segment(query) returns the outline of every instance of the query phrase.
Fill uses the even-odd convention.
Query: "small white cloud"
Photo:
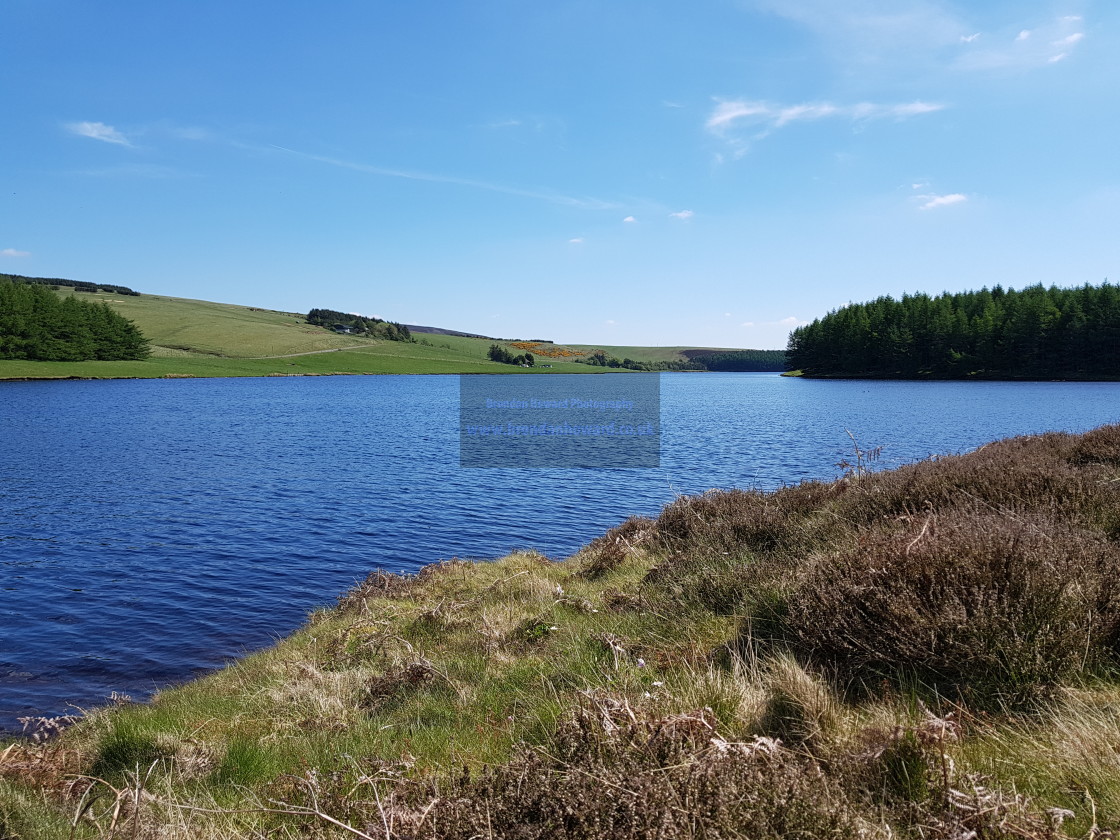
[[[966,43],[972,43],[980,37],[981,33],[976,33],[969,35],[965,36],[961,36],[961,42]]]
[[[0,250],[0,256],[18,258],[31,256],[30,252],[19,250],[12,248],[7,248]]]
[[[694,211],[685,209],[681,211],[670,213],[669,217],[683,220],[687,220],[691,218],[695,215]]]
[[[1078,22],[1084,19],[1081,15],[1068,15],[1061,18],[1062,22]]]
[[[604,322],[604,323],[609,326],[615,325],[617,321],[609,319]]]
[[[913,190],[923,189],[929,187],[929,182],[918,182],[910,184]]]
[[[1071,55],[1074,50],[1086,37],[1080,18],[1076,16],[1054,17],[1033,27],[1007,31],[1000,39],[984,40],[984,46],[978,45],[960,56],[956,64],[960,69],[985,71],[1012,69],[1028,69],[1056,63]]]
[[[805,322],[800,320],[794,316],[789,316],[789,317],[782,319],[777,322],[777,325],[784,326],[796,326],[804,324]]]
[[[76,135],[115,144],[130,146],[129,140],[119,131],[113,127],[100,122],[92,122],[85,121],[81,122],[66,124],[66,129]]]
[[[747,322],[743,322],[742,326],[745,327],[754,327],[756,323],[749,321]]]
[[[581,244],[584,242],[584,238],[580,237],[576,237],[568,240],[569,244]]]
[[[637,222],[636,218],[632,215],[625,217],[622,221],[625,223],[635,223]]]
[[[957,193],[952,194],[940,195],[926,195],[918,197],[925,201],[920,207],[921,210],[927,210],[939,207],[948,206],[968,201],[967,195]]]
[[[725,313],[724,312],[724,317],[731,317],[731,313],[729,312]]]

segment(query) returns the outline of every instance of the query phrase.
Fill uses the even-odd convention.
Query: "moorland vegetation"
[[[1120,427],[1108,425],[1083,435],[1050,434],[997,441],[969,454],[937,458],[882,472],[868,471],[869,452],[857,448],[843,478],[768,491],[732,490],[676,499],[655,519],[631,518],[560,563],[527,551],[492,562],[445,561],[408,576],[377,571],[281,644],[140,705],[122,700],[85,716],[57,737],[17,741],[0,751],[0,836],[27,838],[542,838],[978,838],[1105,838],[1120,825]],[[66,722],[28,721],[45,735]]]

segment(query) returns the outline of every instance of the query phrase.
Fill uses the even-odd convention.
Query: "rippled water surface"
[[[653,515],[677,493],[696,493],[711,487],[773,487],[837,474],[836,462],[851,455],[850,429],[863,446],[885,446],[881,466],[972,448],[997,437],[1048,430],[1080,431],[1120,419],[1120,383],[927,383],[794,380],[770,374],[663,374],[661,380],[661,468],[625,470],[460,469],[458,448],[458,378],[411,376],[0,383],[0,729],[17,729],[19,715],[58,714],[103,701],[112,690],[138,697],[272,642],[375,567],[411,570],[444,557],[493,557],[523,546],[562,557],[630,514]]]

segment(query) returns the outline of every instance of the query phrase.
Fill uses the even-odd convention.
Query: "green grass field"
[[[152,357],[144,361],[119,361],[53,362],[0,360],[0,379],[55,378],[132,378],[261,376],[280,375],[524,373],[528,370],[492,362],[487,357],[489,339],[417,333],[415,343],[380,341],[342,335],[305,323],[303,315],[214,302],[153,295],[127,296],[109,293],[77,293],[64,287],[58,294],[77,294],[84,299],[104,302],[137,324],[152,345]],[[540,359],[553,367],[532,372],[601,373],[601,369],[557,359]],[[641,358],[654,358],[661,348],[644,348],[649,352]]]
[[[684,347],[661,347],[551,344],[546,342],[500,341],[518,353],[529,350],[536,356],[538,367],[531,370],[490,361],[487,352],[494,339],[415,332],[413,344],[342,335],[307,323],[303,314],[191,299],[154,295],[129,296],[110,292],[84,293],[64,286],[57,293],[105,303],[135,323],[152,344],[151,358],[144,361],[116,361],[56,362],[0,360],[0,379],[81,378],[150,378],[357,374],[570,373],[603,373],[604,369],[574,361],[600,350],[613,357],[652,362],[685,361]]]

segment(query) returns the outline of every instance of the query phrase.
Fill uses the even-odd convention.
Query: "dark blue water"
[[[661,467],[654,469],[616,470],[460,469],[457,377],[365,377],[0,383],[0,728],[18,729],[18,715],[58,714],[102,702],[112,690],[138,697],[272,642],[373,569],[410,570],[445,557],[494,557],[523,546],[563,557],[630,514],[653,515],[677,493],[696,493],[712,487],[774,487],[808,478],[834,478],[838,461],[851,455],[850,429],[864,447],[884,446],[881,467],[972,448],[997,437],[1048,430],[1079,431],[1120,419],[1120,383],[932,383],[793,380],[769,374],[664,374],[661,379]]]

